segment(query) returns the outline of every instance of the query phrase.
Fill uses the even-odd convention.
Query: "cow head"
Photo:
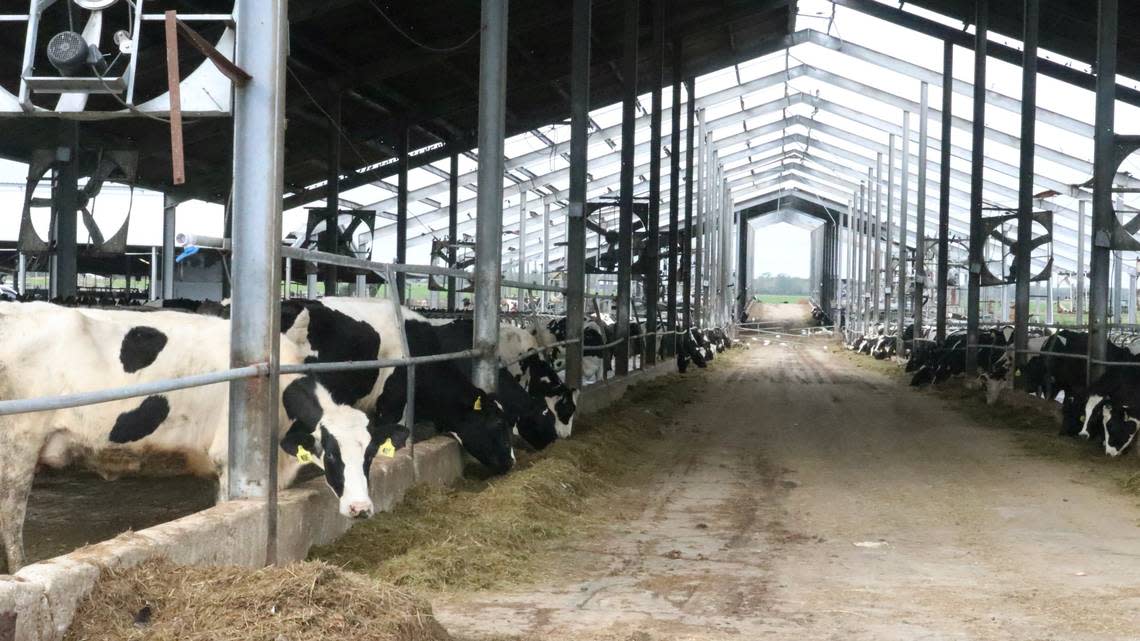
[[[504,474],[512,468],[515,461],[515,456],[511,443],[512,427],[505,414],[502,406],[495,396],[476,389],[473,401],[454,423],[451,434],[470,455],[496,474]]]
[[[567,438],[571,435],[574,416],[576,412],[577,402],[579,392],[565,385],[551,365],[534,355],[521,362],[529,376],[528,391],[532,397],[543,399],[547,410],[554,419],[555,430],[559,438]]]
[[[381,446],[382,430],[371,429],[368,418],[364,413],[349,406],[336,404],[329,393],[310,376],[294,380],[287,386],[282,396],[282,401],[291,425],[279,444],[283,450],[303,463],[313,463],[324,470],[326,482],[339,499],[339,510],[342,515],[354,518],[369,518],[374,510],[369,491],[369,470],[373,459]]]
[[[1104,445],[1106,454],[1112,458],[1118,456],[1130,446],[1135,439],[1140,423],[1140,419],[1131,417],[1125,407],[1107,400],[1102,406],[1101,413],[1105,435]]]

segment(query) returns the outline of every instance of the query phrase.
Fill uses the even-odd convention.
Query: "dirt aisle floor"
[[[527,589],[442,597],[433,604],[442,623],[459,639],[603,639],[645,641],[661,639],[1010,640],[1140,639],[1140,536],[1138,500],[1090,466],[1031,455],[1017,441],[1018,433],[978,426],[929,395],[915,392],[819,347],[795,349],[773,346],[746,351],[732,366],[704,373],[711,378],[707,397],[686,407],[665,429],[667,445],[676,454],[645,487],[621,497],[641,508],[631,521],[612,523],[602,534],[572,542],[550,557],[553,578]]]

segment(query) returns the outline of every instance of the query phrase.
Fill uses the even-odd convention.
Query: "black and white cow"
[[[913,387],[934,383],[940,383],[955,375],[965,372],[967,337],[965,330],[948,335],[942,344],[933,346],[929,351],[924,351],[921,356],[922,364],[917,367],[910,383]],[[981,330],[978,336],[977,366],[984,371],[992,369],[994,365],[1004,354],[1013,337],[1013,327],[1005,327]]]
[[[390,300],[329,297],[319,301],[291,300],[282,303],[281,332],[293,343],[300,346],[307,362],[331,362],[349,360],[393,359],[405,357],[396,308]],[[474,386],[467,375],[455,361],[420,365],[416,367],[416,418],[431,421],[440,432],[451,433],[467,452],[495,473],[506,473],[514,464],[510,427],[498,399]],[[316,378],[329,389],[334,399],[372,414],[383,424],[397,423],[402,416],[406,400],[407,376],[404,367],[319,373]],[[401,309],[411,357],[442,353],[431,324],[412,310]]]
[[[532,338],[528,331],[504,324],[500,331],[500,345],[508,347],[506,354],[500,349],[501,358],[508,361],[526,354],[517,364],[520,373],[516,375],[506,367],[500,368],[499,385],[499,397],[509,418],[516,427],[521,437],[537,449],[542,449],[558,438],[567,438],[571,435],[577,400],[577,392],[566,387],[552,367],[535,353],[527,353],[532,346],[525,341]],[[441,323],[434,323],[442,352],[454,352],[469,349],[473,339],[473,324],[471,320],[462,319]],[[520,332],[522,336],[509,337]],[[521,351],[516,352],[513,346],[517,346]]]
[[[83,392],[229,369],[230,323],[221,319],[170,312],[140,312],[67,308],[45,303],[0,303],[0,388],[4,399],[30,398]],[[218,384],[87,406],[0,417],[0,525],[9,573],[23,565],[22,533],[26,504],[37,465],[61,467],[115,446],[143,456],[152,451],[184,454],[192,473],[219,477],[221,491],[225,493],[228,444],[228,384]],[[318,463],[325,471],[326,481],[339,498],[339,510],[345,516],[366,517],[372,514],[367,471],[382,441],[364,413],[338,403],[324,386],[309,377],[281,376],[280,445],[290,456],[278,457],[278,481],[283,486],[291,483],[302,464],[297,458]],[[304,354],[283,342],[280,354],[282,364],[303,362]]]
[[[676,357],[678,372],[683,373],[687,372],[688,363],[691,362],[699,368],[707,368],[707,363],[697,337],[698,330],[692,328],[688,328],[678,336]]]
[[[610,348],[601,348],[611,340],[604,325],[592,319],[584,319],[582,345],[584,349],[593,348],[583,353],[582,372],[583,379],[589,381],[600,380],[604,374],[612,369],[611,363],[612,357]],[[530,329],[539,346],[545,347],[568,339],[566,323],[566,317],[551,320],[546,326],[536,325]],[[565,350],[556,346],[548,351],[549,361],[556,370],[560,371],[565,369]]]

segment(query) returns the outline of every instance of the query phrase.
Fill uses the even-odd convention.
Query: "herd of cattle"
[[[74,308],[41,302],[0,304],[0,399],[19,399],[62,395],[185,376],[230,368],[228,308],[213,306],[186,311]],[[74,408],[0,416],[0,531],[6,554],[0,561],[0,572],[13,572],[24,564],[22,533],[27,500],[37,468],[92,462],[103,449],[121,446],[141,456],[161,452],[181,454],[190,473],[217,477],[223,495],[227,484],[229,385],[220,384]],[[430,422],[437,433],[452,435],[466,452],[496,474],[507,473],[515,463],[515,445],[538,450],[572,433],[579,394],[560,378],[566,352],[551,345],[565,339],[565,318],[527,326],[501,325],[499,346],[500,368],[496,393],[487,393],[472,382],[470,361],[441,361],[415,366],[415,420]],[[281,375],[279,444],[286,456],[278,456],[278,483],[289,486],[304,465],[319,466],[345,517],[366,518],[374,512],[369,489],[369,467],[376,456],[391,456],[405,443],[411,426],[402,426],[409,378],[405,367]],[[386,300],[330,297],[319,300],[288,300],[281,304],[280,364],[393,359],[464,351],[472,345],[473,324],[470,320],[430,319]],[[688,330],[677,333],[675,360],[683,373],[691,362],[701,367],[732,344],[725,330]],[[585,340],[587,377],[612,367],[611,326],[588,319]]]
[[[1012,387],[1032,395],[1060,402],[1062,409],[1061,435],[1086,439],[1101,446],[1108,456],[1118,456],[1132,445],[1140,426],[1140,342],[1121,344],[1108,342],[1105,372],[1093,381],[1088,380],[1087,360],[1089,337],[1087,332],[1065,329],[1032,330],[1024,363],[1020,368],[1015,366],[1012,325],[980,330],[978,340],[977,365],[988,403],[995,403],[1001,390]],[[939,383],[966,372],[966,329],[950,330],[942,341],[937,341],[931,328],[915,339],[913,325],[907,325],[902,332],[902,347],[908,355],[905,371],[912,374],[910,385],[919,386]],[[854,337],[847,345],[848,349],[882,360],[896,355],[898,337],[879,325],[871,333]]]

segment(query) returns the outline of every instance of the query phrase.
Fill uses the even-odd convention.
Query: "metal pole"
[[[982,209],[985,151],[985,123],[986,101],[985,97],[988,26],[988,0],[975,0],[976,16],[974,86],[972,130],[971,203],[968,269],[969,273],[967,311],[967,345],[965,367],[966,375],[972,375],[977,366],[980,301],[980,279],[985,239],[982,234]]]
[[[1074,309],[1075,313],[1075,321],[1078,325],[1088,323],[1085,314],[1085,282],[1086,272],[1085,268],[1086,224],[1086,212],[1088,201],[1081,199],[1078,203],[1077,263],[1076,276],[1076,292]]]
[[[398,174],[397,197],[396,244],[396,262],[400,264],[407,264],[407,223],[409,151],[409,130],[405,127],[399,132],[397,147],[397,170]],[[396,287],[401,304],[405,302],[406,288],[406,275],[403,271],[396,274]]]
[[[862,219],[861,230],[863,234],[863,261],[861,272],[863,283],[861,294],[862,304],[862,315],[865,331],[869,331],[873,324],[871,319],[872,305],[872,277],[873,261],[872,226],[873,220],[871,216],[869,182],[874,179],[872,169],[868,167],[868,180],[860,183],[859,196],[859,207]]]
[[[671,142],[670,167],[670,201],[667,259],[667,291],[666,324],[668,332],[666,346],[668,356],[676,355],[676,335],[678,312],[677,305],[678,253],[680,214],[681,204],[679,200],[680,193],[681,127],[681,84],[682,51],[680,39],[672,42],[672,81]]]
[[[694,257],[694,291],[693,316],[698,327],[703,325],[703,310],[702,306],[703,292],[703,244],[705,213],[705,203],[707,199],[706,182],[705,178],[707,169],[707,140],[705,136],[704,109],[697,112],[698,128],[697,170],[696,177],[696,221]],[[696,102],[694,94],[689,94],[690,105]]]
[[[175,234],[177,201],[169,195],[164,195],[163,224],[162,269],[162,299],[174,299]]]
[[[873,316],[875,323],[879,322],[884,319],[880,314],[880,301],[882,265],[882,244],[881,240],[882,234],[882,207],[882,153],[877,153],[874,177],[869,176],[875,190],[874,246],[873,283]],[[870,192],[867,199],[870,200]]]
[[[540,271],[541,275],[541,284],[545,286],[549,285],[550,246],[551,242],[550,222],[551,204],[547,202],[544,207],[543,220],[543,233],[542,266]],[[548,292],[544,290],[541,294],[541,311],[546,314],[549,311],[548,304]]]
[[[948,253],[950,201],[952,102],[953,90],[953,44],[947,40],[944,44],[944,58],[943,63],[940,173],[939,224],[937,279],[936,340],[943,341],[946,335],[948,271]]]
[[[858,331],[865,334],[864,301],[863,295],[864,287],[864,267],[865,245],[864,220],[861,199],[861,188],[853,193],[853,200],[855,209],[856,241],[855,272],[855,309]]]
[[[685,218],[681,262],[683,266],[683,323],[686,328],[692,327],[693,313],[692,283],[693,279],[693,219],[694,187],[696,183],[694,172],[695,138],[696,129],[695,116],[694,79],[690,77],[685,82],[687,101],[687,114],[685,188]]]
[[[357,274],[355,278],[355,295],[358,297],[367,297],[368,293],[367,284],[367,278],[365,274]]]
[[[1107,313],[1110,257],[1110,230],[1115,214],[1113,207],[1112,186],[1115,170],[1115,81],[1117,68],[1118,0],[1099,0],[1096,78],[1096,112],[1094,142],[1094,185],[1093,189],[1089,299],[1089,351],[1090,363],[1088,378],[1090,382],[1098,379],[1105,369],[1095,364],[1091,360],[1104,360],[1107,354]]]
[[[588,163],[591,5],[591,0],[573,0],[572,11],[571,88],[571,128],[569,200],[567,215],[567,243],[565,257],[566,289],[567,338],[581,338],[583,333],[586,236],[585,224],[586,202],[586,184]],[[566,346],[567,360],[566,383],[575,390],[582,387],[582,343]]]
[[[887,202],[887,223],[886,246],[886,257],[884,271],[884,300],[885,316],[889,320],[891,316],[891,301],[893,297],[894,270],[893,263],[893,235],[894,221],[895,167],[896,163],[895,154],[895,146],[896,138],[895,134],[890,134],[888,147],[887,192],[886,198]],[[904,252],[900,246],[900,262]]]
[[[907,270],[907,220],[909,212],[909,165],[910,151],[909,144],[911,132],[910,125],[910,112],[903,112],[903,128],[901,156],[901,174],[899,224],[899,259],[897,284],[898,326],[898,332],[896,340],[896,352],[901,356],[905,350],[902,337],[905,325],[907,302],[906,290]]]
[[[916,217],[916,249],[914,261],[914,301],[912,306],[913,328],[913,336],[921,335],[922,325],[924,286],[926,281],[925,254],[925,225],[927,182],[928,126],[929,114],[928,83],[921,82],[920,110]]]
[[[1038,45],[1039,0],[1024,0],[1024,20],[1020,152],[1020,167],[1017,247],[1014,252],[1015,264],[1015,336],[1016,362],[1019,367],[1026,361],[1027,355],[1022,351],[1028,348],[1028,333],[1030,292],[1034,170],[1034,152],[1036,109],[1037,53]]]
[[[292,259],[287,257],[284,259],[285,267],[285,273],[284,284],[283,299],[287,299],[291,298],[292,270]]]
[[[623,60],[623,84],[619,228],[617,250],[618,265],[617,320],[617,338],[621,339],[616,350],[615,374],[620,375],[628,374],[630,351],[628,344],[631,294],[631,251],[633,208],[633,192],[638,60],[639,18],[639,0],[625,0]]]
[[[319,296],[318,281],[318,277],[314,270],[306,273],[306,295],[309,300],[316,300]],[[389,283],[389,287],[391,287],[392,283]]]
[[[1114,285],[1112,295],[1112,309],[1110,317],[1118,326],[1121,321],[1122,293],[1123,284],[1122,280],[1123,268],[1123,264],[1122,253],[1118,251],[1113,251],[1113,275]]]
[[[666,2],[660,0],[653,3],[653,36],[650,69],[652,79],[651,96],[649,199],[647,222],[648,241],[645,250],[646,259],[642,267],[646,310],[645,321],[646,340],[642,340],[643,364],[651,366],[657,363],[656,337],[658,318],[660,259],[659,233],[660,229],[662,125],[662,87],[664,83],[666,7]]]
[[[77,245],[78,219],[79,125],[78,121],[64,121],[59,122],[61,136],[57,158],[62,161],[60,168],[56,173],[57,184],[52,192],[54,209],[56,217],[54,264],[55,268],[52,280],[55,291],[54,295],[65,299],[76,295],[78,282],[77,260],[78,250]]]
[[[341,242],[339,224],[340,196],[341,128],[342,108],[342,92],[334,86],[331,91],[328,109],[328,155],[326,167],[327,174],[326,215],[325,252],[339,254]],[[336,265],[323,265],[325,290],[327,296],[337,296],[339,278],[339,271]]]
[[[474,348],[481,350],[484,355],[475,362],[474,379],[475,385],[487,392],[497,391],[498,369],[499,306],[501,287],[504,141],[505,131],[505,105],[507,74],[508,0],[482,0],[480,54],[478,147],[479,151],[478,181],[474,330]]]
[[[1131,326],[1136,324],[1136,306],[1137,298],[1136,294],[1137,284],[1137,274],[1134,272],[1129,275],[1128,315],[1128,322]]]
[[[1047,301],[1046,323],[1050,325],[1054,324],[1054,298],[1052,274],[1046,281]]]
[[[528,235],[527,226],[527,189],[520,189],[519,196],[519,223],[518,246],[518,269],[517,274],[519,282],[526,282],[526,247]],[[517,310],[522,313],[526,308],[526,303],[529,292],[519,287],[517,291]]]
[[[448,267],[454,267],[457,260],[458,222],[458,180],[459,174],[457,153],[453,153],[450,157],[449,172],[449,215],[448,232],[449,246],[447,250],[448,262]],[[457,295],[457,284],[455,276],[448,276],[447,281],[447,311],[452,312],[456,311]]]
[[[228,478],[227,495],[229,499],[263,499],[267,500],[266,563],[276,563],[278,418],[279,316],[279,256],[284,164],[285,79],[288,22],[285,1],[266,3],[262,0],[236,0],[238,32],[235,62],[253,76],[247,86],[235,88],[234,111],[232,302],[230,360],[233,368],[269,362],[271,376],[230,382],[229,393]]]

